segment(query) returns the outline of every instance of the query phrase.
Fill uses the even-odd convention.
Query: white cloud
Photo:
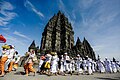
[[[14,9],[13,5],[8,2],[7,2],[3,1],[5,2],[0,2],[2,4],[1,9],[2,11],[2,9],[5,10],[13,10]]]
[[[99,45],[101,44],[94,46],[93,47],[94,51],[98,52],[105,48],[105,45]]]
[[[82,0],[80,1],[82,5],[82,8],[86,9],[90,7],[92,5],[93,1],[94,0]]]
[[[107,57],[111,58],[114,57],[120,60],[120,58],[117,56],[120,56],[120,43],[119,45],[120,37],[119,33],[120,31],[120,22],[119,24],[120,18],[120,9],[119,11],[120,6],[117,0],[115,1],[97,1],[96,0],[92,1],[92,0],[89,2],[85,0],[81,0],[76,6],[80,6],[79,7],[75,7],[75,9],[77,8],[79,15],[81,18],[79,22],[75,22],[75,36],[77,39],[77,36],[82,37],[86,36],[88,40],[91,44],[97,56],[98,53],[103,58]],[[119,0],[118,1],[120,2]]]
[[[12,4],[8,2],[4,1],[2,3],[1,1],[0,7],[1,5],[0,12],[1,16],[2,15],[0,18],[0,26],[5,26],[10,23],[10,21],[16,17],[17,15],[14,11],[13,13],[14,8]]]
[[[72,14],[74,21],[76,18],[75,11],[73,9]]]
[[[38,15],[38,16],[43,17],[44,17],[44,14],[36,9],[35,7],[30,1],[26,0],[24,4],[24,6],[28,8],[29,9],[30,9]]]
[[[21,37],[26,39],[31,40],[30,38],[25,35],[20,33],[21,32],[15,31],[14,31],[13,35],[14,34]]]
[[[63,2],[61,1],[63,0],[59,0],[59,8],[63,10],[65,10],[65,6]]]
[[[116,19],[118,19],[119,14],[120,16],[120,12],[117,8],[119,7],[115,5],[116,6],[112,6],[112,1],[109,2],[109,3],[106,1],[97,1],[89,0],[85,1],[87,0],[83,0],[79,2],[78,6],[79,6],[81,7],[77,7],[79,11],[78,12],[80,15],[82,19],[80,19],[79,23],[77,23],[76,27],[77,31],[79,26],[80,27],[81,25],[81,28],[78,29],[82,29],[80,31],[84,31],[83,29],[85,29],[86,34],[92,33],[93,34],[97,33],[100,34],[97,32],[101,30],[104,29],[103,31],[107,28],[109,28],[113,26],[109,24],[113,24],[116,25],[118,24],[114,24]],[[82,5],[85,5],[86,3],[86,6],[82,6]],[[89,6],[87,5],[88,3],[89,5]],[[115,2],[114,4],[116,4]],[[83,4],[81,5],[79,4]]]
[[[6,21],[6,22],[2,20],[0,20],[0,26],[6,26],[9,22]]]
[[[62,10],[65,14],[69,20],[69,23],[70,21],[71,25],[74,25],[75,21],[71,19],[71,15],[73,16],[74,19],[76,19],[76,17],[74,11],[72,11],[72,15],[71,13],[71,12],[68,11],[65,5],[62,0],[59,0],[59,5],[58,5],[60,10]],[[71,14],[70,16],[69,13]],[[73,27],[74,29],[74,26]]]
[[[9,27],[5,27],[1,29],[5,31],[7,30],[11,30],[10,29]]]

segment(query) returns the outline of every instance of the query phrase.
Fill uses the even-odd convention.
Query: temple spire
[[[30,49],[36,49],[35,41],[34,39],[30,46],[28,51],[30,51]]]
[[[80,45],[81,43],[80,39],[79,38],[78,36],[77,38],[76,45]]]
[[[86,38],[84,36],[84,41],[86,41]]]
[[[57,14],[61,14],[61,13],[60,9]]]
[[[64,50],[68,51],[69,50],[74,46],[74,32],[71,25],[70,25],[68,20],[66,16],[64,16],[64,14],[59,10],[56,16],[51,18],[49,22],[48,20],[49,25],[46,25],[44,31],[42,35],[41,46],[41,51],[46,50],[53,50],[51,51],[55,50],[57,51]]]

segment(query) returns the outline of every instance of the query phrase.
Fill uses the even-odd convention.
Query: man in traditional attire
[[[92,61],[92,69],[93,73],[96,72],[96,63],[93,59]]]
[[[25,59],[24,57],[25,61],[24,59],[25,62],[23,67],[24,67],[25,74],[26,72],[28,60],[30,53],[31,52],[26,52],[25,55]]]
[[[73,58],[71,58],[70,65],[70,74],[72,75],[75,71],[75,62]]]
[[[79,74],[83,73],[83,71],[81,67],[82,63],[82,59],[78,53],[76,60],[77,58],[76,62],[77,70],[77,74]]]
[[[83,60],[83,74],[87,74],[87,61],[84,57]]]
[[[46,70],[46,74],[50,75],[50,73],[51,63],[50,65],[52,57],[51,52],[48,52],[45,56],[46,58],[44,67]]]
[[[92,68],[92,59],[90,58],[89,57],[87,61],[88,69],[88,74],[91,75],[93,73]]]
[[[20,59],[20,56],[16,50],[14,57],[14,59],[13,70],[16,71],[18,67],[18,63]]]
[[[13,57],[15,53],[15,46],[11,45],[10,44],[10,49],[8,54],[8,58],[5,64],[5,71],[9,71],[8,72],[12,71],[13,64],[14,62],[13,61]]]
[[[62,56],[61,54],[60,63],[60,70],[59,74],[62,75],[66,76],[65,75],[64,71],[65,72],[64,59],[63,54]]]
[[[106,57],[104,62],[105,68],[107,73],[108,72],[112,73],[112,68],[110,60],[109,61]]]
[[[7,53],[6,55],[7,49],[3,48],[2,51],[2,56],[0,60],[0,68],[1,74],[0,72],[0,77],[3,77],[5,73],[4,72],[4,68],[6,60],[7,62],[8,57]]]
[[[56,52],[53,52],[53,54],[51,62],[51,73],[57,75],[58,69],[58,60],[59,60]]]
[[[117,72],[120,72],[120,62],[118,61],[117,60],[115,65],[117,69]]]
[[[100,59],[100,60],[97,61],[98,68],[100,73],[105,73],[104,61]]]
[[[34,73],[34,77],[35,75],[35,69],[33,67],[34,62],[33,59],[35,56],[35,51],[31,49],[29,55],[28,59],[26,61],[24,66],[26,75],[27,77],[30,72]]]
[[[64,71],[66,72],[70,72],[69,63],[70,65],[70,59],[68,55],[66,54],[68,53],[64,53]]]
[[[115,66],[116,63],[112,61],[111,63],[113,72],[116,73],[117,71],[116,64]]]
[[[40,59],[38,69],[38,71],[41,75],[43,72],[42,73],[43,68],[43,64],[45,59],[45,56],[41,56]]]

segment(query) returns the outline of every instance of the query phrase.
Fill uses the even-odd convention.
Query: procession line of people
[[[96,60],[93,60],[87,56],[86,57],[82,57],[78,54],[75,58],[69,57],[67,53],[64,53],[64,55],[61,55],[59,58],[56,52],[49,52],[49,53],[44,56],[44,55],[40,57],[40,62],[38,68],[38,72],[41,74],[53,75],[53,74],[57,75],[58,74],[62,75],[71,74],[71,75],[75,72],[77,72],[78,76],[80,74],[86,74],[91,75],[96,72],[105,73],[113,73],[120,72],[120,62],[118,61],[111,61],[106,58],[105,57],[105,61],[102,61],[101,59],[94,61]]]
[[[53,51],[55,52],[48,52],[47,54],[43,55],[41,55],[39,60],[38,71],[36,71],[40,74],[45,74],[50,76],[53,75],[61,75],[66,76],[68,74],[72,75],[76,73],[78,74],[76,75],[82,74],[86,74],[91,75],[95,73],[95,72],[104,73],[115,73],[120,72],[120,62],[115,60],[111,61],[107,58],[105,58],[104,62],[102,59],[94,60],[93,60],[89,57],[88,56],[82,57],[78,54],[75,58],[69,56],[67,52],[66,52],[62,55],[60,55],[58,56],[57,52]],[[4,76],[5,74],[5,72],[11,72],[12,70],[16,71],[18,67],[18,63],[20,60],[20,56],[16,50],[15,52],[15,46],[11,45],[4,44],[6,45],[2,46],[2,55],[0,61],[0,76]],[[33,66],[35,62],[36,60],[37,62],[37,57],[34,49],[30,49],[30,51],[25,54],[26,59],[23,68],[25,73],[27,77],[31,71],[34,75],[35,77],[36,72]]]

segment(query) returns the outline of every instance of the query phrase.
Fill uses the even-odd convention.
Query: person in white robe
[[[48,66],[43,66],[46,68],[46,72],[45,73],[49,75],[50,75],[51,62],[52,57],[51,52],[47,52],[49,53],[44,56],[46,57],[45,64],[46,65]]]
[[[112,73],[112,68],[110,60],[109,61],[106,57],[104,63],[106,72],[108,72]]]
[[[8,71],[9,67],[7,66],[11,63],[9,62],[12,62],[15,51],[14,47],[15,48],[16,47],[12,45],[12,47],[10,44],[10,49],[6,51],[6,53],[8,56],[8,58],[6,62],[5,63],[5,71]]]
[[[19,64],[18,64],[20,60],[21,57],[20,56],[16,50],[13,60],[14,64],[13,65],[13,69],[15,72],[18,68]]]
[[[59,60],[56,52],[55,51],[52,57],[51,64],[51,73],[57,75],[58,69],[58,60]]]
[[[83,73],[83,71],[81,67],[82,63],[82,59],[78,53],[76,60],[77,58],[76,63],[77,69],[77,73],[78,75]]]
[[[114,73],[118,72],[117,71],[116,64],[115,66],[116,63],[112,61],[111,63],[113,72]]]
[[[83,74],[87,74],[87,61],[84,57],[83,60]]]
[[[93,73],[96,72],[96,63],[93,59],[92,61],[92,69]]]
[[[61,64],[60,68],[60,72],[63,72],[64,70],[64,60],[63,55],[61,55],[60,64]]]
[[[59,74],[65,76],[67,74],[64,73],[65,71],[64,59],[63,55],[61,55],[60,64],[60,69]]]
[[[70,61],[70,59],[68,55],[66,54],[68,53],[64,53],[64,71],[67,72],[68,71],[69,73],[70,69],[69,67]]]
[[[120,72],[120,62],[118,61],[116,61],[115,65],[117,69],[117,72]]]
[[[42,73],[42,72],[41,68],[44,62],[45,58],[45,56],[41,56],[40,59],[38,68],[38,72],[41,73]]]
[[[71,58],[70,65],[70,74],[72,75],[75,71],[75,62],[73,58]]]
[[[104,62],[102,60],[98,60],[97,62],[98,68],[100,73],[105,73],[105,71]]]
[[[72,57],[71,62],[72,68],[72,72],[75,72],[75,61]]]
[[[88,74],[91,75],[93,73],[92,68],[92,59],[88,58],[87,62],[88,68]]]

